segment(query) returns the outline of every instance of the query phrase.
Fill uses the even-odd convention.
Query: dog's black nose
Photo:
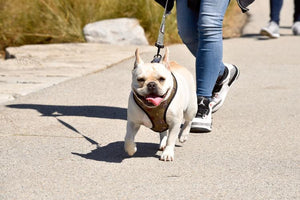
[[[149,82],[147,85],[148,90],[154,92],[156,90],[157,86],[155,82]]]

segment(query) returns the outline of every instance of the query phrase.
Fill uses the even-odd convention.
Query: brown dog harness
[[[135,92],[132,93],[134,94],[133,96],[136,103],[147,115],[149,118],[152,124],[152,128],[151,129],[156,132],[163,132],[167,130],[168,130],[169,127],[166,121],[166,116],[167,110],[175,95],[177,91],[177,81],[173,74],[172,73],[173,81],[173,88],[172,88],[170,96],[159,105],[157,106],[151,106],[145,105],[141,99],[137,96]]]

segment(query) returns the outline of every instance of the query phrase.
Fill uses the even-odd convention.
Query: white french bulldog
[[[174,149],[176,140],[179,136],[179,142],[185,142],[190,131],[191,123],[197,112],[197,99],[193,75],[185,68],[174,62],[169,62],[168,48],[166,48],[162,63],[144,63],[140,57],[138,49],[136,50],[135,55],[136,59],[132,73],[132,90],[129,97],[127,120],[127,129],[124,147],[126,152],[131,156],[137,151],[136,145],[134,141],[136,135],[141,125],[143,125],[157,132],[160,132],[160,144],[159,149],[164,151],[163,152],[160,159],[164,161],[174,161]],[[181,129],[182,122],[183,124]]]

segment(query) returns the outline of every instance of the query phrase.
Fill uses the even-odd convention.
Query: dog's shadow
[[[72,152],[73,155],[75,155],[79,156],[83,158],[97,161],[101,161],[115,163],[121,163],[124,159],[131,158],[124,150],[124,142],[119,141],[115,142],[114,142],[102,147],[102,146],[97,145],[97,148],[86,154],[84,154]],[[160,157],[156,154],[158,150],[158,144],[150,143],[139,143],[138,141],[137,146],[138,151],[135,153],[133,157],[151,157],[158,158]]]
[[[12,104],[6,106],[14,109],[30,109],[38,111],[41,115],[41,117],[52,117],[56,118],[58,122],[75,133],[80,135],[91,144],[96,146],[96,148],[90,152],[85,154],[80,153],[72,152],[72,154],[87,159],[106,162],[121,163],[125,159],[130,158],[124,150],[124,142],[119,141],[111,143],[105,146],[101,146],[98,142],[86,136],[75,128],[75,127],[59,118],[61,116],[78,116],[91,117],[111,119],[117,119],[126,120],[127,113],[127,109],[118,107],[102,106],[74,106],[52,105],[30,104]],[[150,143],[137,143],[137,148],[139,149],[133,157],[151,157],[160,158],[156,154],[158,150],[158,144]]]

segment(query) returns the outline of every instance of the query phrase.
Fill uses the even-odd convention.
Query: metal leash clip
[[[171,14],[166,12],[168,11],[167,10],[168,0],[166,2],[166,3],[163,16],[162,15],[162,19],[158,35],[157,43],[156,41],[155,46],[158,48],[157,53],[154,57],[152,61],[150,62],[153,63],[159,63],[161,60],[162,56],[160,54],[160,49],[163,48],[164,48],[164,34],[165,26],[165,22],[167,15]]]
[[[159,54],[157,54],[157,56],[156,54],[151,62],[152,63],[160,63],[162,56]]]

